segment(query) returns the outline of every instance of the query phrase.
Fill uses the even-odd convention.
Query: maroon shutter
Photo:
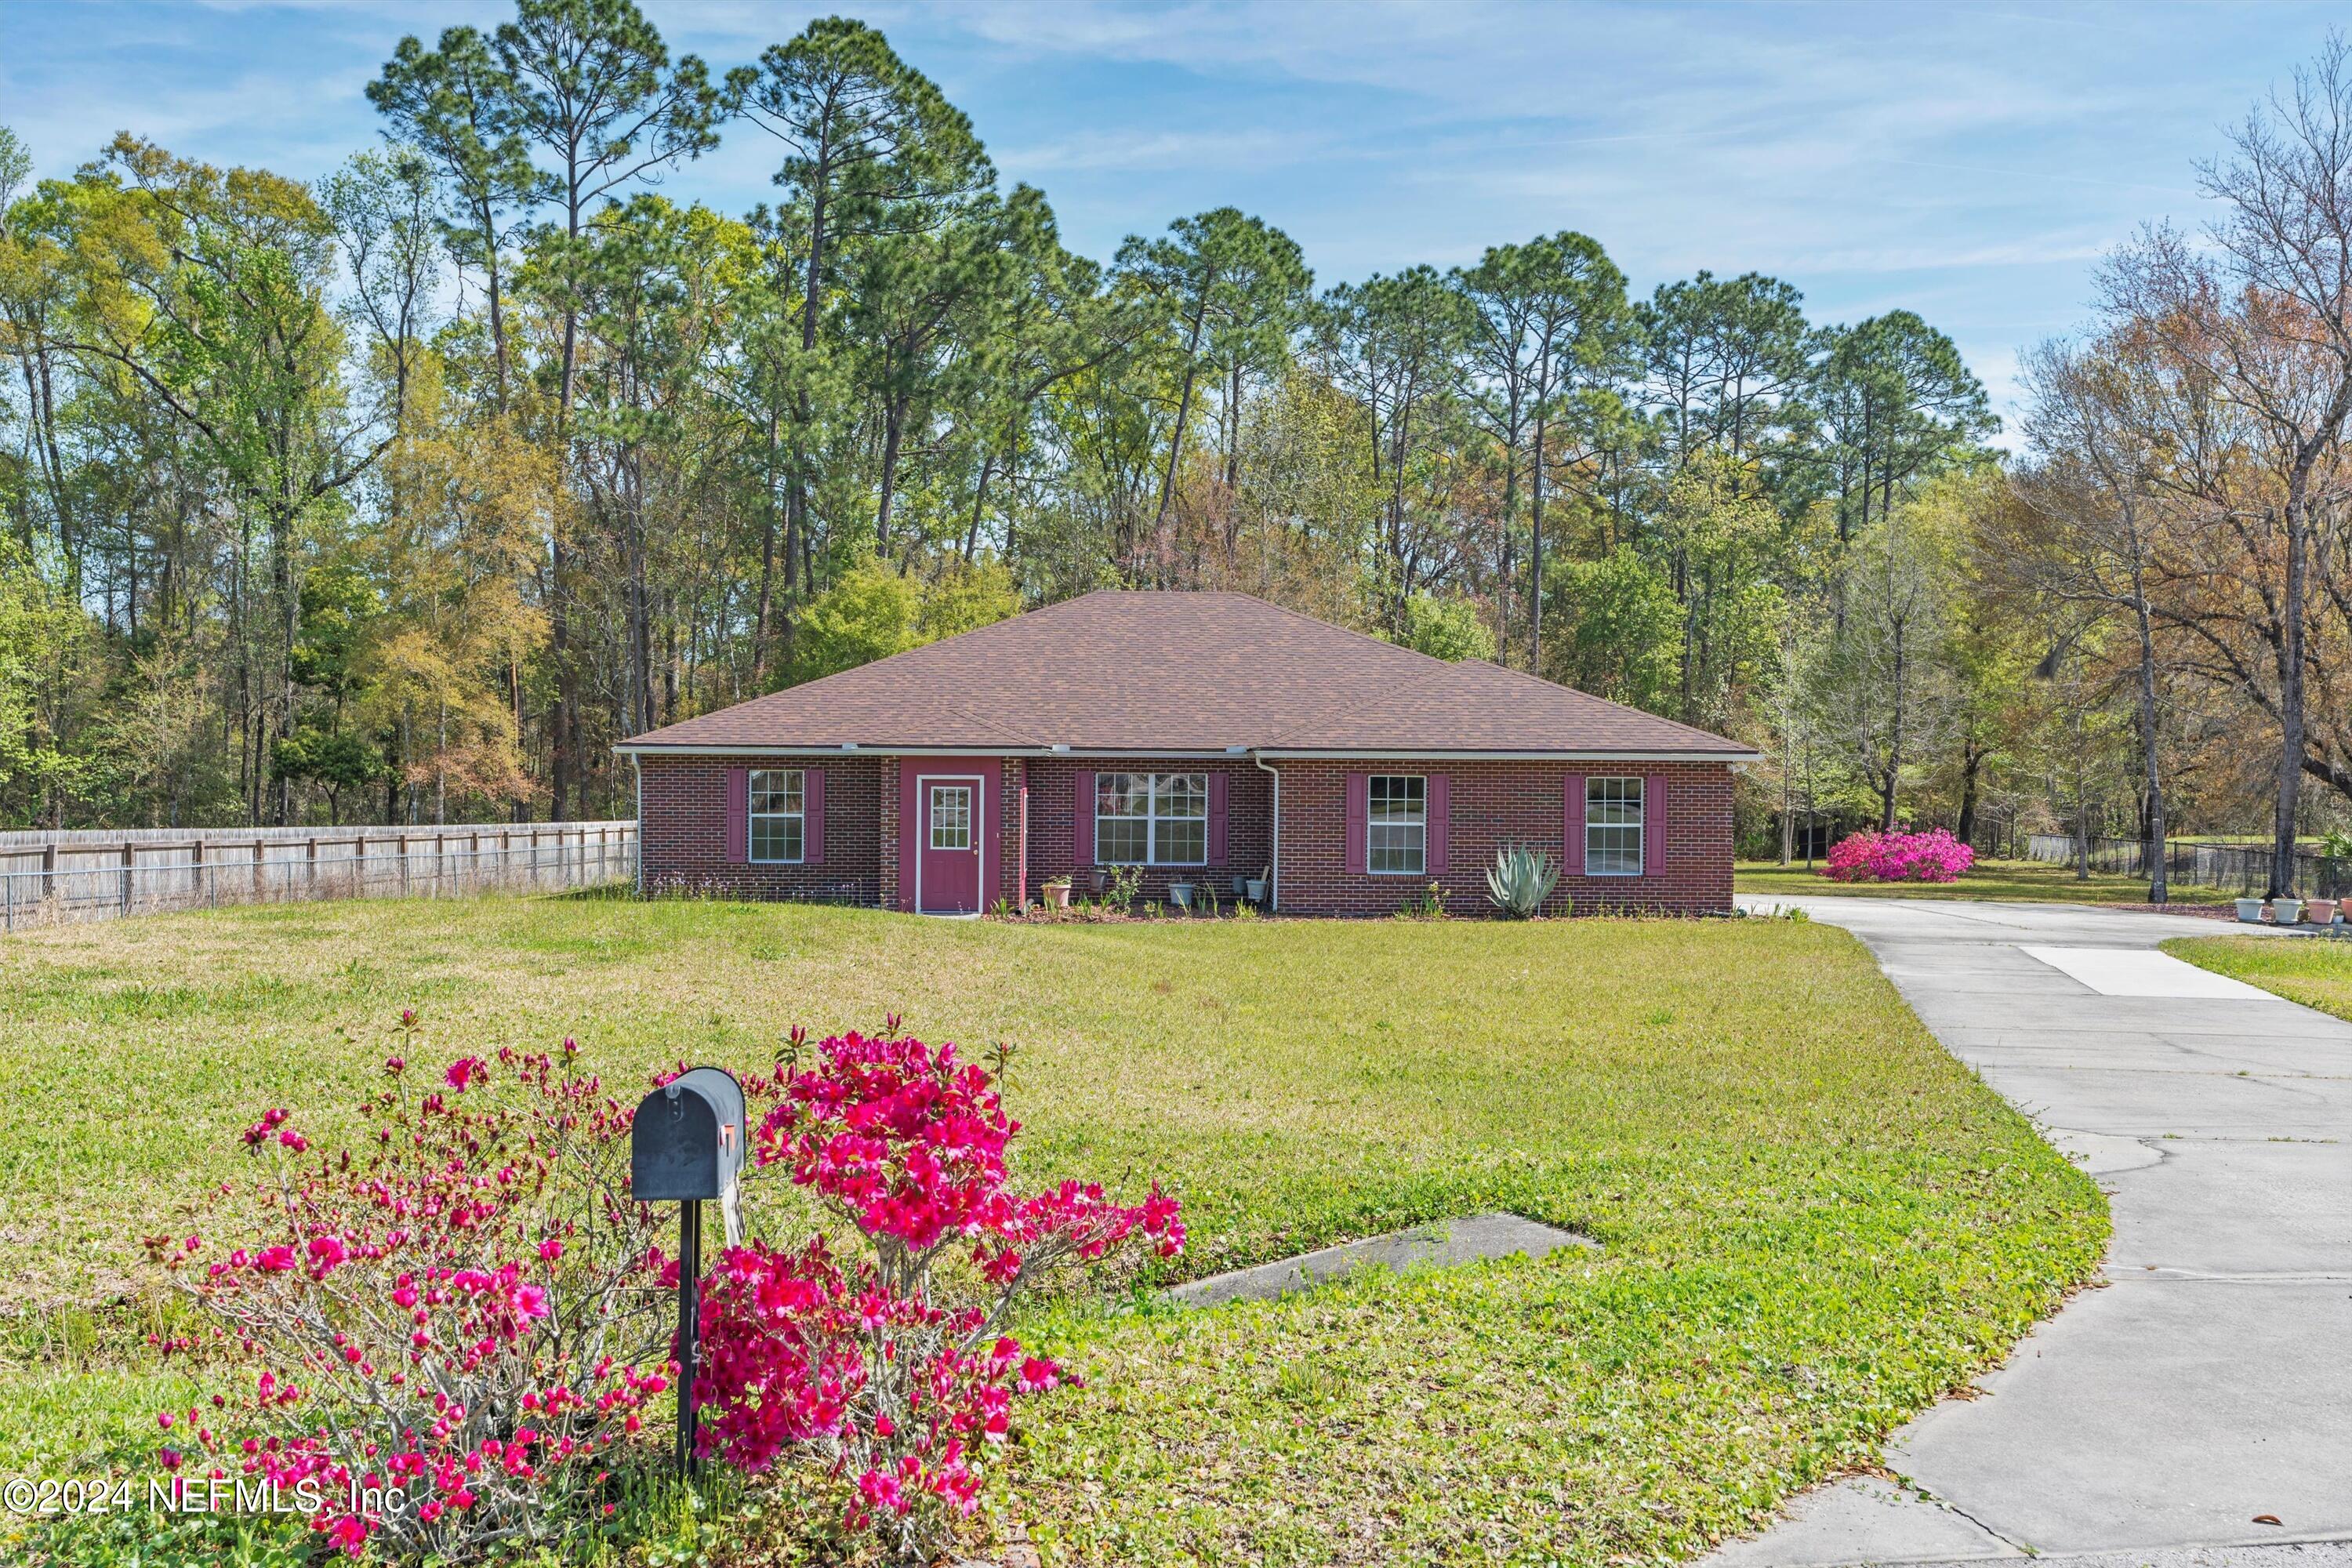
[[[1450,775],[1437,774],[1426,776],[1425,869],[1430,876],[1444,875],[1448,869],[1448,844],[1450,822]]]
[[[823,864],[824,857],[824,773],[818,768],[804,771],[803,799],[804,822],[803,834],[803,862],[812,865]]]
[[[1093,865],[1095,855],[1094,835],[1097,789],[1097,774],[1091,772],[1081,772],[1076,775],[1076,800],[1073,860],[1074,868],[1087,868]]]
[[[1221,868],[1228,863],[1228,840],[1227,826],[1229,778],[1225,773],[1213,772],[1208,776],[1206,865]]]
[[[1564,826],[1562,872],[1564,876],[1582,876],[1584,872],[1584,855],[1586,816],[1586,779],[1584,775],[1570,773],[1564,780]]]
[[[738,767],[727,770],[725,815],[726,862],[734,865],[746,864],[749,859],[749,769]]]
[[[1664,775],[1645,776],[1643,788],[1644,814],[1643,873],[1646,876],[1665,874],[1668,858],[1667,832],[1667,781]]]
[[[1347,872],[1352,875],[1366,875],[1367,862],[1369,774],[1352,772],[1346,778],[1345,815],[1345,847]]]

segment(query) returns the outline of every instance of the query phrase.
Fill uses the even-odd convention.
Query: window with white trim
[[[1206,773],[1102,773],[1097,774],[1094,841],[1096,864],[1202,866],[1207,859],[1208,780]]]
[[[1414,775],[1372,775],[1368,780],[1366,866],[1370,873],[1421,876],[1426,868],[1426,778]]]
[[[1586,782],[1584,873],[1591,876],[1640,876],[1643,869],[1643,781],[1641,777],[1589,777]]]
[[[798,863],[803,859],[805,841],[805,773],[801,770],[752,770],[749,776],[749,858],[751,862]]]
[[[942,784],[931,786],[929,793],[929,847],[935,850],[968,850],[972,847],[971,788],[969,784]]]

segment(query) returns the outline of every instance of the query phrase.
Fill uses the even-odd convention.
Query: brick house
[[[1484,874],[1503,845],[1543,848],[1564,868],[1553,904],[1704,914],[1732,907],[1733,767],[1756,756],[1731,741],[1482,661],[1447,663],[1237,594],[1099,592],[630,739],[615,749],[636,766],[643,889],[750,898],[824,900],[939,914],[1030,904],[1048,879],[1071,876],[1082,896],[1114,867],[1138,867],[1144,898],[1170,902],[1171,884],[1210,888],[1223,900],[1255,879],[1269,907],[1292,914],[1387,915],[1438,883],[1456,913],[1487,910]]]

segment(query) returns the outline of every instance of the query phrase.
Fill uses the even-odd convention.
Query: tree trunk
[[[771,650],[773,575],[778,535],[775,463],[778,447],[778,420],[772,407],[765,427],[767,469],[763,488],[763,520],[761,559],[752,631],[752,686],[755,691],[763,690]],[[786,565],[789,574],[791,556],[787,548]]]
[[[889,528],[893,504],[896,471],[899,459],[906,414],[903,399],[894,396],[886,405],[884,443],[880,465],[876,540],[877,556],[887,558],[890,547]]]
[[[1979,776],[1986,750],[1971,741],[1963,743],[1961,792],[1955,833],[1960,842],[1972,847],[1977,819]]]
[[[1186,351],[1186,365],[1171,439],[1171,446],[1154,520],[1155,542],[1165,529],[1190,406],[1195,384],[1197,351],[1204,325],[1208,297],[1204,288],[1200,307],[1190,324]]]
[[[2272,867],[2267,896],[2293,896],[2295,885],[2297,823],[2301,784],[2307,745],[2304,709],[2305,603],[2308,545],[2307,463],[2296,474],[2286,509],[2285,598],[2279,647],[2281,754],[2278,766]]]
[[[2156,658],[2148,601],[2144,591],[2141,563],[2135,533],[2131,563],[2139,666],[2138,716],[2143,745],[2147,805],[2145,867],[2150,877],[2149,903],[2161,906],[2168,902],[2168,834],[2158,751],[2158,719],[2157,699]]]

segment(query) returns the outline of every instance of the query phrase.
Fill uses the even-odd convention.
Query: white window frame
[[[1427,876],[1429,814],[1429,795],[1426,775],[1372,774],[1366,781],[1365,868],[1368,875],[1420,878]],[[1410,867],[1374,868],[1376,830],[1383,828],[1397,834],[1418,828],[1419,840],[1413,864]],[[1376,818],[1374,803],[1383,783],[1419,784],[1419,812],[1385,819]],[[1397,853],[1397,845],[1387,845],[1388,853]]]
[[[752,864],[804,864],[807,848],[807,770],[798,769],[750,769],[747,782],[746,858]],[[762,821],[798,826],[798,853],[787,856],[759,855],[759,827]],[[797,798],[803,808],[797,811],[782,810],[760,811],[757,805],[764,790],[760,781],[770,776],[783,781],[764,792],[787,800]]]
[[[1639,878],[1646,872],[1646,781],[1640,775],[1588,775],[1585,786],[1583,860],[1585,876]],[[1621,835],[1630,827],[1633,865],[1629,868],[1599,869],[1596,858],[1596,834],[1603,830]],[[1595,818],[1595,804],[1613,804],[1622,810],[1630,805],[1631,820],[1601,821]],[[1604,792],[1601,786],[1619,786],[1614,802],[1596,799]],[[1624,847],[1622,837],[1608,847],[1610,855],[1622,856]]]
[[[922,847],[935,853],[968,853],[977,848],[977,788],[963,780],[931,780],[925,783],[926,805]],[[941,794],[947,791],[955,791],[962,795],[961,827],[964,842],[958,844],[942,844],[939,842],[942,821],[940,812]]]
[[[1102,866],[1207,867],[1209,848],[1210,776],[1206,772],[1152,773],[1099,772],[1096,774],[1094,831],[1095,863]],[[1145,811],[1141,816],[1103,813],[1102,803],[1108,781],[1146,779]],[[1105,824],[1132,824],[1139,821],[1145,824],[1145,851],[1143,859],[1116,858],[1104,854]],[[1201,853],[1197,858],[1177,858],[1162,855],[1161,825],[1176,823],[1200,825]],[[1181,793],[1197,795],[1200,802],[1199,816],[1178,816],[1161,810],[1163,791],[1171,797]]]

